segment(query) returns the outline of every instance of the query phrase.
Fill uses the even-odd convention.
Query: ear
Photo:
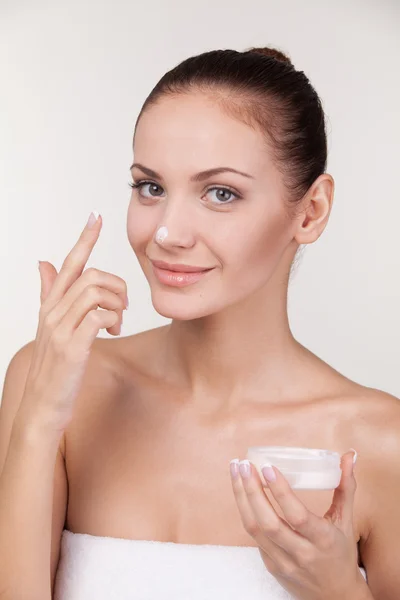
[[[330,214],[332,206],[334,194],[334,181],[331,175],[327,174],[321,174],[315,181],[309,189],[301,202],[303,209],[299,211],[298,228],[293,238],[300,244],[308,244],[312,243],[318,239],[326,227]]]

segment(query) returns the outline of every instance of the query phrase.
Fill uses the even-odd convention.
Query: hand
[[[353,529],[353,508],[355,491],[357,486],[353,470],[353,450],[342,455],[341,467],[342,473],[340,484],[334,491],[332,503],[324,517],[320,517],[309,511],[296,495],[280,471],[275,467],[262,471],[268,483],[268,488],[279,505],[285,518],[279,516],[268,499],[257,471],[249,461],[232,461],[231,476],[233,490],[244,527],[257,543],[266,568],[291,595],[298,600],[344,600],[348,598],[357,598],[357,592],[365,587],[366,583],[357,565],[357,547],[354,540]]]
[[[99,237],[102,224],[101,215],[91,226],[87,223],[76,244],[65,258],[59,274],[51,263],[43,261],[39,268],[41,279],[41,303],[38,326],[31,363],[26,382],[24,394],[15,421],[23,427],[34,425],[41,430],[51,429],[61,434],[72,417],[74,401],[79,392],[93,342],[102,327],[117,336],[120,332],[122,313],[127,304],[126,282],[115,275],[92,268],[83,270]],[[100,307],[106,310],[96,310]]]

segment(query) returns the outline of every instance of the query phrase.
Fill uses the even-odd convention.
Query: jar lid
[[[338,458],[340,463],[340,457],[339,453],[325,449],[314,448],[279,446],[254,446],[247,449],[253,453],[262,453],[266,452],[270,455],[278,458],[289,459],[306,460],[333,461],[336,465]]]
[[[340,465],[341,457],[339,453],[326,449],[314,448],[275,446],[254,446],[248,448],[247,457],[256,467],[261,477],[262,481],[265,481],[261,471],[262,466],[266,463],[270,463],[278,468],[294,489],[333,489],[339,484],[341,477],[341,470]]]

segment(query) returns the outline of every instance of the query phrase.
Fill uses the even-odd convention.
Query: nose
[[[195,238],[193,232],[193,222],[184,206],[176,204],[173,206],[171,202],[165,210],[160,221],[157,225],[154,235],[154,240],[160,247],[169,249],[178,248],[191,248],[195,243]]]

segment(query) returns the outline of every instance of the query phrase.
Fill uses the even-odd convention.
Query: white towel
[[[235,546],[183,544],[178,543],[141,540],[130,540],[76,533],[64,530],[62,535],[60,560],[57,573],[54,600],[267,600],[292,600],[291,596],[267,570],[261,558],[258,548]],[[365,579],[365,571],[360,569]]]

